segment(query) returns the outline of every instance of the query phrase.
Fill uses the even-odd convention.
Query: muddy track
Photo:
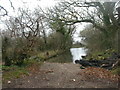
[[[13,80],[10,84],[5,84],[4,83],[3,88],[117,88],[118,86],[118,82],[111,81],[104,79],[94,78],[94,77],[95,76],[92,76],[88,78],[87,78],[84,73],[85,71],[84,69],[80,69],[80,65],[75,64],[71,63],[66,63],[62,64],[58,63],[51,63],[45,62],[40,68],[38,72],[36,73],[32,73],[28,76]],[[89,78],[93,78],[95,79],[94,80],[90,79]]]

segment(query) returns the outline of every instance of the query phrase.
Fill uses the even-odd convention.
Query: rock
[[[81,66],[80,69],[84,69],[86,68]]]
[[[83,60],[84,58],[85,60],[86,56],[81,56]]]
[[[53,73],[55,71],[51,70],[49,70],[44,73]]]
[[[32,56],[28,59],[33,59],[37,58],[37,56]]]
[[[99,60],[89,60],[88,62],[92,63],[93,66],[100,67],[100,65],[103,63]]]
[[[8,81],[8,84],[12,83],[10,82],[12,81]]]
[[[74,79],[69,80],[75,82],[77,80]]]
[[[77,64],[80,64],[85,67],[90,66],[92,66],[92,64],[85,60],[75,60],[76,65]]]
[[[75,82],[77,80],[73,79],[71,79]]]
[[[102,56],[100,53],[98,56]]]
[[[120,66],[120,60],[116,61],[112,66],[112,68],[116,68],[116,67]]]
[[[33,59],[37,60],[35,61],[40,61],[40,58],[37,56],[31,56],[33,57],[28,58],[32,60]]]

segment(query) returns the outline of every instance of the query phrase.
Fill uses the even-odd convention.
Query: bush
[[[60,33],[60,32],[57,32],[53,33],[49,36],[48,40],[48,44],[49,48],[53,49],[57,50],[55,49],[60,49],[64,50],[69,49],[72,45],[72,38],[70,36],[66,36]]]
[[[116,37],[111,36],[113,35],[109,36],[111,35],[108,36],[104,35],[106,34],[97,29],[92,27],[88,27],[88,28],[80,32],[80,36],[85,38],[83,39],[82,40],[82,41],[85,45],[87,49],[88,47],[88,52],[90,52],[91,54],[91,52],[95,53],[98,52],[102,52],[108,49],[113,49],[117,50],[116,45],[117,41]]]
[[[27,52],[25,52],[25,47],[22,41],[23,40],[17,39],[12,39],[8,37],[3,37],[2,40],[2,45],[3,43],[2,50],[2,56],[3,54],[2,59],[4,61],[6,66],[10,66],[11,64],[15,64],[20,66],[21,65],[23,64],[24,60],[24,59],[28,57]]]
[[[119,75],[120,75],[120,66],[112,70],[112,73]]]

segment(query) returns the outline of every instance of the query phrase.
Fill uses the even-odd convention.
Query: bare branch
[[[14,9],[15,9],[11,0],[9,0],[10,4],[14,11]]]
[[[8,13],[7,11],[4,7],[0,6],[0,11],[3,10],[4,10],[5,13],[2,15],[0,15],[0,16],[4,16],[9,14]]]

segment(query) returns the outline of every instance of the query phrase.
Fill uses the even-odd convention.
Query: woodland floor
[[[29,76],[24,76],[20,78],[12,80],[11,83],[7,83],[7,82],[3,84],[3,88],[118,88],[118,76],[112,74],[107,70],[99,68],[89,67],[84,69],[80,69],[80,65],[71,63],[56,63],[44,62],[42,66],[36,71],[29,74]]]

